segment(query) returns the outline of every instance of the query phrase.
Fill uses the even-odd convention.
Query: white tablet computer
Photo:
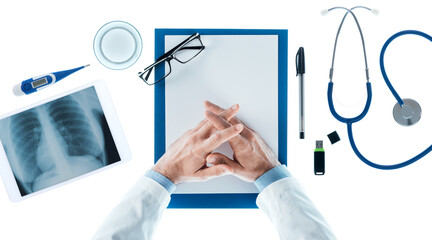
[[[131,159],[131,154],[125,137],[116,114],[106,86],[103,81],[97,81],[87,85],[33,105],[5,115],[0,117],[0,172],[11,201],[19,201],[112,166]]]

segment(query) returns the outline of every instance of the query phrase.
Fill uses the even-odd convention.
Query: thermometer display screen
[[[45,78],[42,78],[35,81],[31,83],[33,88],[37,88],[48,83],[46,76]]]

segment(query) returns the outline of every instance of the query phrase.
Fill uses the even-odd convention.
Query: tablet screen
[[[20,192],[22,196],[30,194],[114,163],[120,161],[120,157],[100,102],[94,86],[82,90],[0,120],[0,138]]]

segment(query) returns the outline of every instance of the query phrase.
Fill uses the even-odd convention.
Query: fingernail
[[[243,125],[241,124],[239,124],[235,126],[235,129],[238,130],[242,130],[243,129]]]
[[[217,158],[215,157],[212,157],[208,158],[207,162],[212,164],[216,162],[217,160]]]
[[[231,107],[232,110],[236,110],[238,108],[238,104],[236,104]]]

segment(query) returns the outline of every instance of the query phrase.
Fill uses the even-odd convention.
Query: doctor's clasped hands
[[[260,136],[242,122],[235,116],[239,110],[239,104],[234,105],[226,110],[208,101],[204,103],[206,108],[205,115],[206,119],[200,122],[195,128],[188,131],[169,147],[164,155],[156,164],[153,168],[153,170],[163,175],[177,185],[182,182],[205,180],[210,178],[228,174],[233,174],[246,181],[252,182],[269,170],[280,165],[279,161],[273,152]],[[234,152],[234,160],[220,153],[211,153],[217,148],[227,140]],[[210,164],[214,165],[209,167]]]

